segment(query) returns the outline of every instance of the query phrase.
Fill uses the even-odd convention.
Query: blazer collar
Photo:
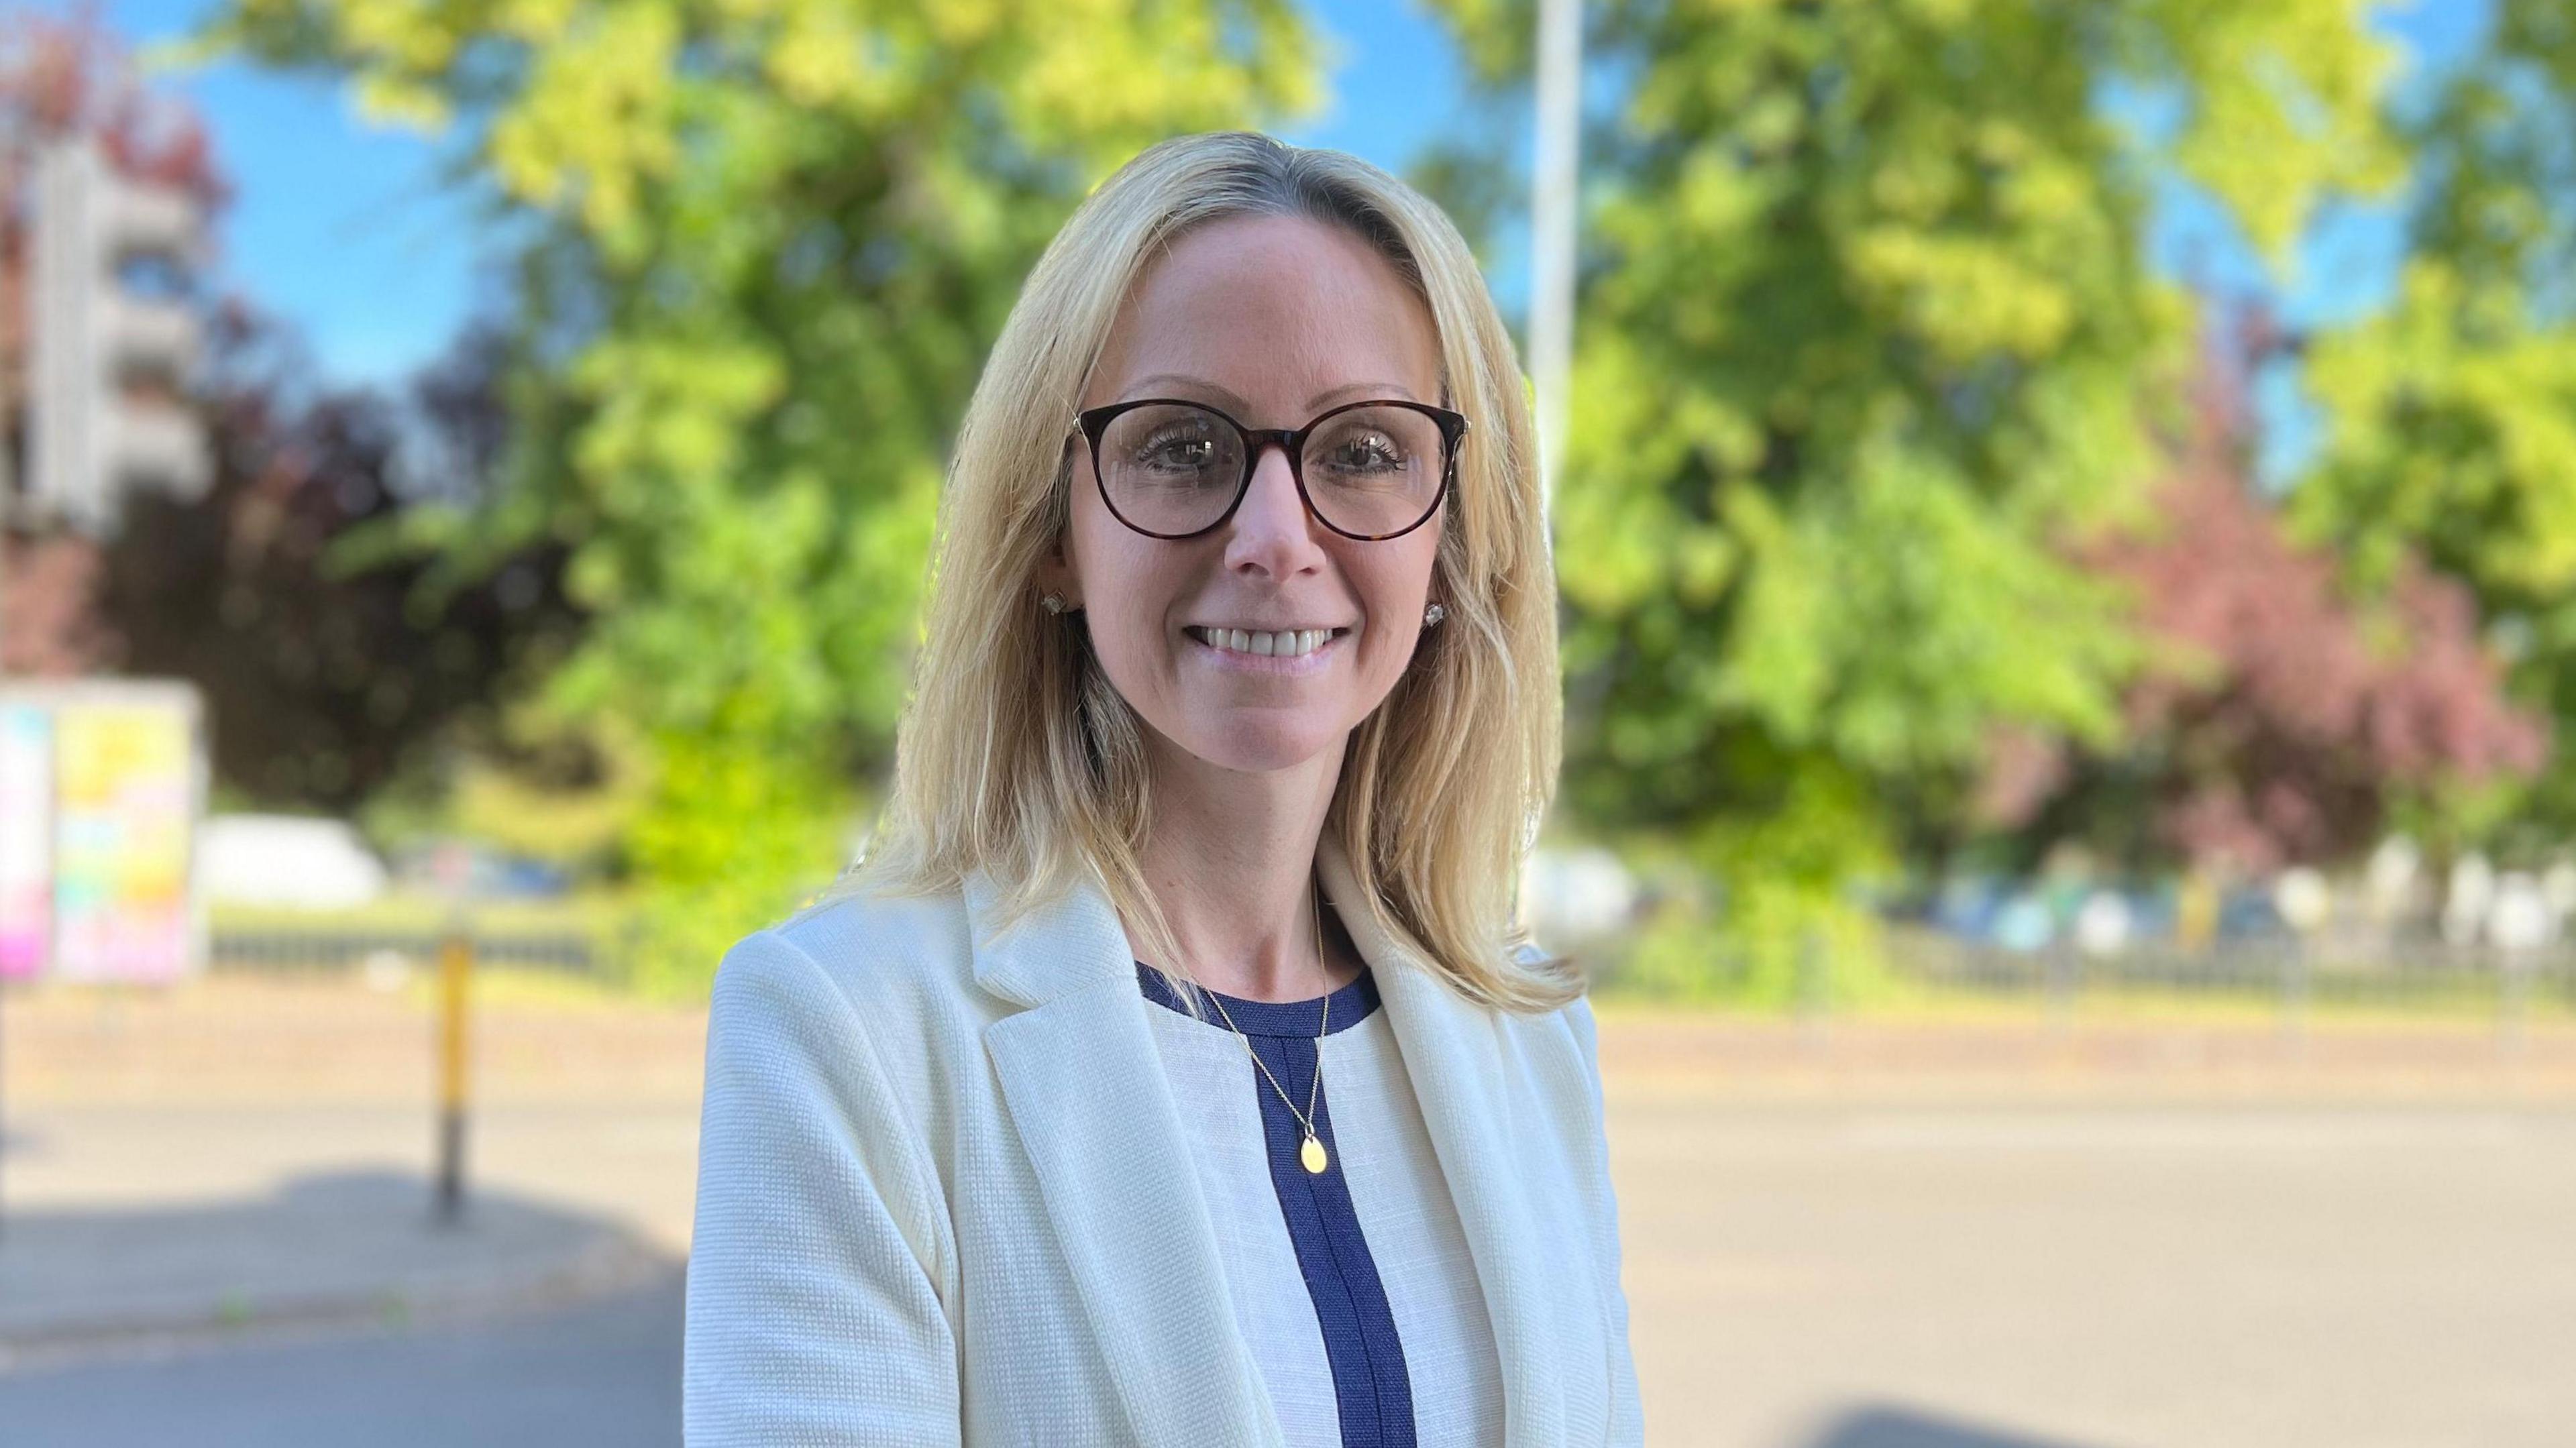
[[[986,990],[1029,1007],[988,1025],[983,1037],[1066,1261],[1138,1443],[1235,1443],[1255,1423],[1265,1446],[1283,1441],[1270,1398],[1237,1328],[1212,1222],[1190,1163],[1183,1121],[1162,1069],[1125,929],[1095,878],[998,935],[988,918],[998,893],[979,871],[965,883],[975,978]],[[1541,1241],[1520,1181],[1515,1081],[1497,1013],[1464,999],[1360,906],[1358,885],[1340,843],[1327,831],[1317,850],[1325,890],[1376,979],[1382,1003],[1464,1231],[1496,1344],[1505,1401],[1505,1448],[1570,1442],[1562,1373],[1570,1370],[1549,1334],[1548,1278],[1532,1254],[1562,1247]]]

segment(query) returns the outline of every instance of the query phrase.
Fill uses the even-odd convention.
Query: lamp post
[[[1541,0],[1538,18],[1536,119],[1530,329],[1531,366],[1537,401],[1543,499],[1552,499],[1569,418],[1568,390],[1574,322],[1574,288],[1578,226],[1577,184],[1581,110],[1581,20],[1579,0]]]

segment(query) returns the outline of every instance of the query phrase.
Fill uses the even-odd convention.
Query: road
[[[677,1278],[665,1285],[562,1312],[465,1327],[312,1335],[0,1378],[0,1440],[14,1448],[325,1448],[649,1448],[679,1444],[680,1289]]]
[[[2542,1034],[2509,1063],[2477,1032],[2320,1031],[2303,1047],[2262,1030],[1794,1029],[1603,1014],[1601,1050],[1649,1443],[1737,1448],[2561,1448],[2576,1406],[2576,1035]],[[676,1438],[678,1297],[671,1285],[553,1314],[0,1372],[0,1442],[35,1445],[656,1443]],[[108,1027],[77,1016],[12,1039],[8,1191],[15,1212],[79,1214],[216,1201],[243,1212],[334,1172],[426,1172],[428,1122],[384,1064],[418,1022],[375,1038],[317,1005],[226,1016],[251,1042],[204,1043],[209,1027],[133,1004]],[[474,1132],[475,1168],[486,1189],[611,1223],[683,1253],[695,1152],[690,1023],[504,1011],[486,1033],[489,1091]],[[261,1059],[292,1061],[292,1094],[260,1076]]]

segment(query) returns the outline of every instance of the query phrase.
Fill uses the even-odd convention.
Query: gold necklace
[[[1313,1126],[1315,1091],[1320,1085],[1322,1039],[1329,1029],[1330,975],[1326,969],[1328,991],[1325,997],[1319,1033],[1316,1039],[1316,1059],[1308,1106],[1302,1113],[1253,1048],[1248,1037],[1233,1025],[1220,996],[1193,982],[1217,1007],[1229,1028],[1237,1034],[1255,1065],[1270,1082],[1305,1131],[1305,1139],[1299,1151],[1300,1162],[1310,1174],[1319,1174],[1327,1169],[1330,1159]],[[1320,889],[1310,880],[1317,958],[1321,966],[1323,960],[1320,929]]]

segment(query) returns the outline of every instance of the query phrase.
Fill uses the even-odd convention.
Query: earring
[[[1424,625],[1428,627],[1437,625],[1445,616],[1445,608],[1436,602],[1427,606],[1424,615]]]
[[[1066,607],[1066,601],[1060,593],[1050,590],[1041,597],[1041,605],[1051,614],[1062,614]]]

